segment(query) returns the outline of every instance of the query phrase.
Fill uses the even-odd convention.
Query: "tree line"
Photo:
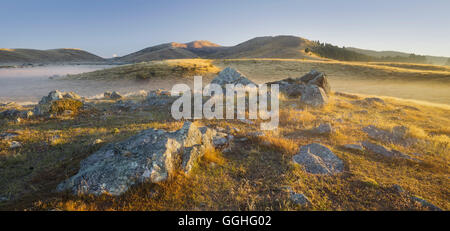
[[[311,49],[306,47],[305,52],[307,53],[312,52],[322,57],[343,61],[355,61],[378,62],[400,62],[423,63],[427,63],[426,56],[411,54],[408,56],[390,56],[376,57],[363,54],[350,50],[346,49],[345,47],[341,47],[335,46],[331,44],[325,43],[320,43],[318,40]],[[447,65],[450,65],[450,60],[449,60]]]

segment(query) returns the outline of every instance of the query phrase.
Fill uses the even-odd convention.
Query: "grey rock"
[[[398,193],[400,193],[400,194],[405,192],[405,191],[400,185],[396,184],[395,184],[392,186],[394,190]]]
[[[343,146],[345,147],[344,148],[351,150],[362,151],[364,150],[363,146],[360,144],[347,144]]]
[[[341,172],[344,170],[344,165],[343,161],[336,156],[333,152],[326,147],[320,144],[316,143],[312,143],[301,147],[299,153],[293,157],[293,161],[304,166],[305,170],[309,173],[316,174],[333,174]]]
[[[10,144],[10,149],[16,149],[22,147],[22,144],[20,142],[16,141],[12,141]]]
[[[407,155],[402,153],[402,152],[395,150],[389,150],[385,147],[381,145],[376,144],[369,141],[363,141],[362,144],[363,147],[367,150],[374,153],[382,155],[388,157],[395,157],[409,159],[413,159]]]
[[[16,132],[5,132],[0,134],[0,139],[6,140],[10,140],[11,139],[19,136],[20,134]]]
[[[140,104],[132,100],[128,100],[124,101],[122,100],[118,100],[113,106],[114,108],[118,110],[131,111],[137,110],[140,106]]]
[[[190,122],[186,122],[181,129],[173,132],[168,132],[164,130],[147,129],[132,137],[124,141],[103,146],[100,150],[96,152],[87,158],[81,161],[79,172],[75,175],[58,185],[57,190],[69,190],[75,193],[85,193],[97,195],[105,192],[115,195],[119,195],[127,191],[130,186],[142,182],[150,182],[155,183],[168,180],[172,176],[175,171],[179,170],[189,173],[198,158],[202,156],[207,148],[213,147],[212,144],[215,131],[208,128],[199,128],[194,124]]]
[[[432,211],[442,211],[442,209],[427,201],[421,198],[416,196],[412,196],[411,198],[412,200],[417,202],[421,204],[422,206],[427,208]]]
[[[104,92],[104,98],[109,99],[114,99],[112,100],[119,99],[123,98],[123,97],[120,93],[116,91],[111,92],[107,91],[109,92]]]
[[[361,100],[355,100],[351,101],[352,104],[364,107],[368,107],[375,106],[378,104],[382,104],[383,105],[385,104],[384,100],[381,99],[376,97],[368,97],[370,98],[365,98]]]
[[[72,99],[79,100],[83,99],[78,95],[72,92],[62,92],[58,90],[53,90],[55,91],[51,91],[48,95],[43,97],[39,102],[39,104],[47,104],[57,100],[68,99]]]
[[[317,127],[313,129],[311,129],[311,132],[314,134],[323,135],[327,135],[331,134],[333,130],[332,126],[328,123],[323,123],[325,124],[321,124]]]
[[[227,84],[241,84],[245,86],[245,85],[252,84],[257,85],[252,81],[250,80],[244,75],[235,69],[230,67],[227,67],[221,71],[211,82],[213,84],[217,84],[223,87]]]
[[[304,194],[298,193],[296,193],[292,191],[291,193],[290,191],[290,198],[292,202],[298,205],[305,206],[311,204],[311,203],[308,197],[307,198]]]
[[[326,105],[328,102],[328,97],[323,89],[315,85],[306,85],[304,91],[301,96],[300,101],[301,103],[315,107],[320,107]]]
[[[325,91],[326,94],[329,94],[331,90],[331,88],[326,77],[325,73],[319,72],[315,70],[311,70],[310,72],[303,76],[297,79],[308,85],[315,85],[321,88]]]
[[[149,92],[144,103],[145,105],[150,106],[168,106],[170,105],[179,97],[171,96],[169,91],[165,91],[161,89],[157,89],[159,90],[151,91]]]
[[[397,126],[393,128],[392,132],[381,129],[378,128],[372,125],[365,127],[362,130],[372,139],[386,143],[392,143],[404,145],[411,145],[417,142],[417,139],[406,137],[406,134],[408,130],[408,128],[403,126]]]

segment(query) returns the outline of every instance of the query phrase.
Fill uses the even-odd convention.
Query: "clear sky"
[[[114,54],[121,56],[153,45],[169,42],[188,42],[194,40],[207,40],[226,46],[234,45],[257,36],[278,35],[293,35],[343,46],[350,46],[378,50],[392,50],[450,57],[450,0],[374,0],[370,1],[358,0],[321,0],[317,1],[287,0],[224,0],[220,1],[208,0],[167,0],[163,1],[141,0],[24,0],[0,0],[0,48],[31,48],[40,49],[63,48],[80,48],[104,57],[110,57]]]

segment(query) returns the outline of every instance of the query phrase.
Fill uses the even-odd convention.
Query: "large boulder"
[[[307,85],[315,85],[321,88],[325,91],[326,94],[329,94],[331,90],[331,88],[326,77],[325,73],[319,72],[315,70],[311,70],[310,72],[303,76],[298,78],[297,80],[299,80]]]
[[[308,173],[317,174],[327,174],[329,175],[341,172],[344,170],[344,165],[343,161],[336,156],[333,152],[326,147],[320,144],[316,143],[312,143],[301,147],[299,153],[293,157],[293,161],[298,164],[302,165]]]
[[[328,102],[328,97],[323,89],[315,85],[306,85],[302,94],[301,95],[300,102],[314,107],[320,107],[326,105]]]
[[[328,95],[331,90],[331,88],[326,77],[324,73],[319,72],[315,70],[311,70],[310,72],[303,76],[298,78],[289,78],[277,81],[266,83],[270,85],[273,84],[278,84],[280,92],[284,94],[288,97],[295,98],[300,97],[300,103],[310,106],[317,107],[325,106],[328,102]]]
[[[211,81],[211,84],[217,84],[223,87],[224,88],[226,84],[240,84],[244,85],[253,84],[257,85],[252,81],[250,80],[244,75],[235,69],[230,67],[228,67],[224,69]]]
[[[129,187],[140,182],[150,182],[155,183],[168,180],[176,171],[183,171],[188,174],[196,162],[205,152],[209,148],[214,148],[213,143],[216,138],[217,133],[213,130],[205,127],[201,128],[190,122],[186,122],[181,129],[173,132],[168,132],[164,130],[147,129],[124,141],[113,144],[108,144],[87,158],[81,161],[79,172],[75,175],[58,185],[58,191],[69,190],[75,193],[85,193],[97,195],[104,193],[108,193],[114,195],[119,195],[127,191]]]

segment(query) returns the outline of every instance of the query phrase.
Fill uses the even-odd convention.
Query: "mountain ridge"
[[[8,49],[4,48],[0,50],[0,63],[52,63],[75,62],[103,62],[106,60],[101,57],[80,49],[74,48],[64,48],[43,50],[19,48],[15,49]]]

